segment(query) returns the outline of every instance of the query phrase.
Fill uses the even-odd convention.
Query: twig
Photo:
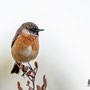
[[[38,68],[38,63],[36,62],[34,63],[35,67],[35,68],[31,70],[32,67],[31,66],[29,67],[22,64],[20,68],[20,69],[23,73],[22,77],[23,76],[25,79],[24,75],[30,80],[28,81],[27,82],[27,86],[29,87],[28,90],[35,90],[35,80]],[[46,79],[44,74],[43,79],[43,84],[41,88],[38,84],[37,86],[37,90],[46,90],[47,84],[47,80]],[[23,90],[20,85],[20,83],[19,81],[17,85],[19,90]],[[32,84],[29,83],[31,82]],[[29,70],[28,71],[28,69],[29,69]],[[32,85],[32,88],[31,86]]]

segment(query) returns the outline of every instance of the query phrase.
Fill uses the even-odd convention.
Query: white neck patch
[[[22,32],[22,33],[26,35],[30,35],[29,31],[27,29],[23,29]]]

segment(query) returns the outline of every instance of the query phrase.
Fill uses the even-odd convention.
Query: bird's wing
[[[13,39],[11,45],[11,49],[13,47],[14,43],[15,42],[19,35],[21,35],[21,29],[18,29]]]

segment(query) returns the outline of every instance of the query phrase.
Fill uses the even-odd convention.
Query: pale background
[[[14,62],[14,61],[11,55],[11,49],[10,44],[11,46],[12,39],[16,31],[21,25],[22,23],[26,22],[31,21],[35,23],[41,28],[45,29],[45,31],[40,33],[39,42],[40,40],[40,49],[39,54],[36,60],[39,64],[39,69],[37,75],[37,84],[42,84],[42,77],[45,73],[48,82],[48,86],[47,90],[90,90],[90,87],[87,87],[87,83],[89,78],[90,78],[90,0],[1,0],[0,3],[0,90],[18,90],[16,85],[18,80],[21,82],[22,87],[26,90],[26,79],[23,79],[20,75],[11,75],[10,72],[13,66]],[[33,64],[35,62],[32,62],[32,66]]]

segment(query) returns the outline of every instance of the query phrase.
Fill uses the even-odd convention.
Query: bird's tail
[[[17,75],[20,71],[19,67],[20,65],[20,63],[15,63],[13,68],[11,72],[11,74],[16,73]]]

